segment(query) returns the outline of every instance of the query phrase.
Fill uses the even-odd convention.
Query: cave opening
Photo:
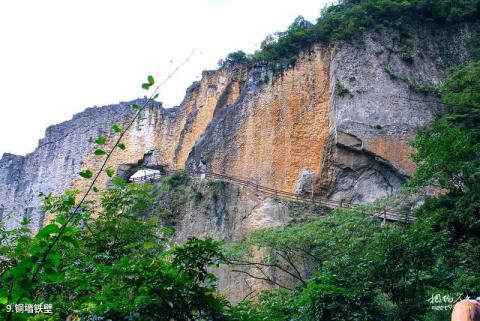
[[[117,167],[116,175],[128,182],[148,182],[153,181],[163,176],[167,173],[165,166],[156,165],[152,166],[133,164],[122,164]]]
[[[158,178],[162,176],[162,171],[158,169],[142,168],[138,168],[128,179],[129,182],[139,182],[153,180]]]

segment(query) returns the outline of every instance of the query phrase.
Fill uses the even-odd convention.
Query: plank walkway
[[[223,174],[205,171],[201,171],[185,170],[191,178],[204,179],[209,178],[223,180],[247,187],[256,192],[283,199],[293,200],[305,203],[310,203],[324,206],[330,208],[354,208],[365,204],[343,202],[323,199],[318,197],[309,197],[305,195],[283,191],[260,185],[246,178]],[[410,211],[390,208],[374,214],[373,215],[385,221],[402,221],[413,222],[414,218]],[[163,169],[163,173],[155,173],[129,179],[130,182],[145,183],[152,183],[160,179],[167,174],[175,173],[175,170]]]

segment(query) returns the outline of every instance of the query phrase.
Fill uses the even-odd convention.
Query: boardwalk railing
[[[353,203],[337,201],[316,197],[309,197],[305,195],[283,191],[260,185],[257,183],[245,178],[229,175],[205,171],[200,171],[186,170],[190,177],[201,178],[211,178],[229,181],[249,188],[256,192],[269,195],[278,198],[293,200],[307,203],[311,203],[325,206],[331,208],[353,208],[366,204]],[[374,214],[374,215],[386,221],[407,221],[411,222],[415,219],[408,210],[401,210],[392,208],[388,208]],[[163,173],[155,173],[137,177],[131,177],[128,181],[142,183],[155,182],[164,176],[175,172],[175,170],[163,169]]]

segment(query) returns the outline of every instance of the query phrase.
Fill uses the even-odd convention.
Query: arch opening
[[[147,166],[149,165],[127,164],[122,164],[117,166],[116,175],[122,178],[128,182],[149,182],[159,178],[167,173],[165,166],[157,165]]]

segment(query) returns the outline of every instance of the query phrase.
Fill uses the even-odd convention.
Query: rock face
[[[163,181],[157,183],[156,196],[156,207],[151,211],[153,216],[157,210],[165,213],[159,215],[164,226],[172,227],[175,231],[173,241],[183,243],[192,235],[202,238],[207,237],[212,237],[229,243],[242,240],[248,233],[260,228],[270,228],[279,227],[294,222],[302,221],[313,215],[321,215],[325,214],[325,209],[315,204],[281,200],[277,200],[257,194],[249,188],[226,182],[198,179],[194,180],[190,179],[175,187],[167,190],[162,189]],[[217,282],[219,289],[231,302],[235,303],[240,301],[247,296],[254,297],[267,288],[275,286],[251,276],[264,277],[258,270],[247,266],[228,267],[223,265],[214,271],[218,277]],[[293,284],[294,280],[269,268],[264,271],[277,282],[288,285]],[[236,272],[240,270],[249,273]]]
[[[202,80],[188,89],[184,100],[178,108],[164,109],[157,102],[145,109],[124,137],[125,151],[116,151],[107,164],[121,175],[129,176],[137,166],[204,169],[248,178],[266,186],[291,192],[310,193],[331,199],[358,202],[368,202],[394,192],[415,169],[407,157],[411,151],[407,143],[417,130],[430,122],[443,109],[434,91],[450,67],[467,64],[470,59],[468,50],[471,40],[479,36],[478,25],[458,25],[444,29],[418,25],[408,38],[388,29],[366,34],[360,41],[329,46],[320,44],[301,54],[296,63],[279,74],[260,64],[252,67],[237,66],[204,72]],[[112,123],[117,122],[126,126],[133,116],[130,106],[133,101],[110,106],[90,108],[66,122],[50,127],[34,152],[23,157],[5,153],[0,161],[0,217],[10,227],[17,226],[23,217],[30,217],[32,228],[37,229],[45,219],[40,207],[39,192],[59,194],[66,189],[85,190],[86,182],[79,179],[77,173],[84,168],[97,169],[101,158],[93,156],[89,138],[104,134],[111,143],[114,137],[110,130]],[[99,188],[108,185],[108,176],[101,174],[98,183]],[[185,226],[185,233],[197,233]],[[267,224],[265,220],[258,220],[257,225]]]

